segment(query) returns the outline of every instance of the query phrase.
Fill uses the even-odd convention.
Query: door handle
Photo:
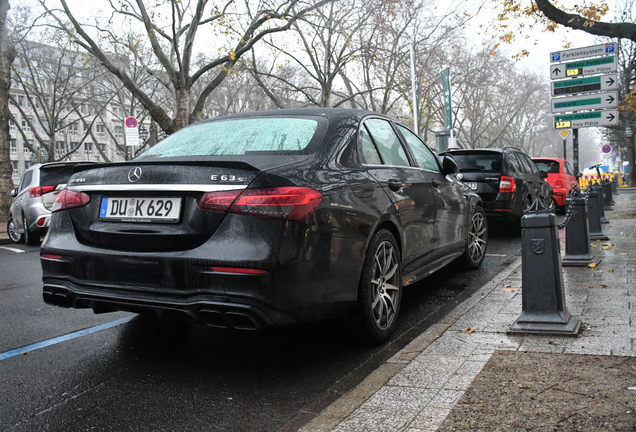
[[[388,181],[388,185],[391,190],[396,191],[400,189],[403,185],[399,180],[393,179],[389,179]]]
[[[436,180],[432,180],[432,184],[435,188],[439,187],[441,183],[439,182],[441,181]]]

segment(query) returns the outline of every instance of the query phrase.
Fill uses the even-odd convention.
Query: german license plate
[[[477,190],[477,183],[475,182],[465,182],[465,183],[469,188],[473,190]]]
[[[103,219],[123,221],[126,222],[176,222],[179,220],[181,201],[180,197],[142,198],[122,198],[102,197],[99,216]]]

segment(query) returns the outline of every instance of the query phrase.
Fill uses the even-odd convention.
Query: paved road
[[[230,430],[235,431],[296,430],[304,421],[303,411],[319,410],[365,377],[368,373],[433,323],[444,310],[451,308],[494,275],[520,251],[519,238],[494,234],[489,246],[489,253],[480,271],[462,273],[450,267],[405,290],[401,321],[395,338],[380,347],[360,344],[344,320],[253,332],[220,331],[184,322],[168,324],[136,319],[102,330],[79,335],[73,333],[134,315],[124,313],[95,315],[91,311],[54,308],[42,303],[38,247],[0,245],[0,378],[0,430],[20,431],[129,430]],[[64,341],[4,359],[10,351],[61,336]]]

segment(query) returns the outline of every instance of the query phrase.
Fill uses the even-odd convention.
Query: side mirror
[[[16,189],[12,189],[10,193],[11,197],[14,198],[17,196],[18,190]]]
[[[442,162],[442,166],[444,174],[448,175],[449,174],[454,174],[458,172],[459,172],[459,167],[456,161],[451,155],[447,154],[446,153],[443,157]]]
[[[584,175],[580,172],[577,172],[575,175],[576,178],[579,179]]]
[[[544,177],[544,179],[548,177],[548,172],[544,170],[540,170],[540,174],[543,179]]]

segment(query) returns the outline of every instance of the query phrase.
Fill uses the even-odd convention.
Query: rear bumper
[[[198,322],[217,327],[256,328],[263,326],[286,324],[342,315],[354,306],[357,299],[357,288],[364,256],[364,240],[318,235],[302,224],[292,224],[277,220],[260,219],[259,226],[272,225],[256,231],[250,224],[251,216],[229,215],[212,237],[200,247],[186,251],[164,252],[121,252],[78,243],[66,211],[53,214],[53,227],[41,248],[43,276],[43,295],[45,302],[61,307],[92,308],[98,313],[120,310],[141,313],[178,312]],[[216,271],[211,267],[228,267],[266,270],[264,274],[230,274]]]
[[[499,194],[496,200],[492,201],[483,201],[483,208],[488,220],[489,219],[512,221],[517,220],[521,217],[517,213],[515,207],[515,202],[511,199],[510,194]]]

